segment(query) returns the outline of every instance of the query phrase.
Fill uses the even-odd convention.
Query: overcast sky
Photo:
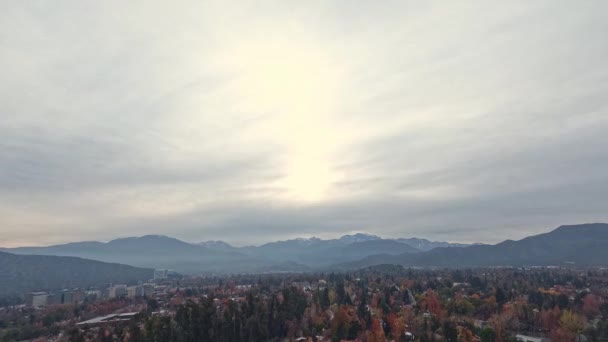
[[[0,13],[0,246],[41,245],[83,240],[108,240],[119,237],[161,233],[190,241],[220,239],[239,245],[303,236],[333,237],[361,230],[387,237],[422,237],[438,240],[491,243],[547,231],[562,224],[608,222],[608,1],[496,1],[492,2],[362,1],[141,2],[79,1],[4,1]]]

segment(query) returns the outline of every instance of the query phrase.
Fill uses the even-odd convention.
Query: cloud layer
[[[0,14],[0,246],[33,245],[149,234],[165,234],[193,241],[221,239],[238,244],[250,244],[299,236],[333,236],[354,231],[366,231],[385,236],[415,236],[441,240],[491,242],[533,234],[561,224],[608,221],[608,134],[608,45],[605,41],[607,3],[600,1],[585,2],[427,3],[397,1],[377,3],[276,1],[251,3],[189,2],[174,5],[146,2],[72,2],[54,3],[6,2]]]

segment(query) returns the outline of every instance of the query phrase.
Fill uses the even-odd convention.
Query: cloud
[[[242,245],[298,236],[334,236],[354,231],[366,231],[385,236],[418,236],[444,240],[493,242],[540,232],[561,224],[608,220],[603,199],[608,181],[608,104],[605,98],[608,87],[605,3],[512,2],[499,4],[386,2],[377,4],[276,2],[255,3],[193,2],[181,7],[146,2],[108,3],[8,3],[0,14],[0,171],[0,246],[27,245],[156,233],[192,240],[222,239]]]

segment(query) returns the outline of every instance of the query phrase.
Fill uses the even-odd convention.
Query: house
[[[404,332],[404,341],[413,341],[417,340],[415,339],[415,335],[413,333],[409,332]]]
[[[293,281],[292,286],[302,290],[305,291],[311,291],[312,289],[312,288],[309,282],[305,281],[301,282],[294,282]]]
[[[417,305],[417,303],[414,297],[409,288],[407,289],[406,290],[404,296],[404,302],[406,305],[415,306]]]
[[[454,290],[463,291],[467,289],[471,288],[471,286],[469,283],[463,282],[454,282],[452,285],[452,289]]]
[[[550,342],[552,341],[548,338],[542,337],[535,337],[519,334],[516,335],[516,340],[519,342]]]
[[[474,321],[474,327],[481,329],[486,328],[488,326],[488,322],[484,320],[480,320],[478,319]]]
[[[77,323],[77,326],[95,326],[110,325],[119,323],[123,323],[131,321],[135,316],[139,314],[139,312],[128,312],[130,313],[112,314],[98,317],[85,321]]]

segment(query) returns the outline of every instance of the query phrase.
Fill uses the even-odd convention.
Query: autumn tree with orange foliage
[[[458,327],[458,342],[473,342],[474,340],[474,336],[473,332],[465,327]]]
[[[438,294],[434,291],[428,290],[425,294],[422,305],[423,308],[432,314],[438,319],[441,319],[442,315],[442,311],[441,302]]]
[[[489,323],[492,328],[496,334],[496,342],[502,342],[507,341],[509,336],[509,332],[518,324],[517,317],[512,309],[508,307],[504,308],[501,313],[495,315],[490,318]]]
[[[551,332],[551,337],[554,342],[565,342],[576,341],[577,336],[582,332],[585,326],[585,321],[583,317],[570,310],[564,310],[561,315],[559,322],[559,328]]]
[[[588,294],[584,297],[583,302],[582,311],[588,318],[592,318],[596,316],[600,313],[601,299],[601,298],[593,294]]]
[[[351,318],[348,311],[348,307],[343,305],[338,310],[335,315],[331,325],[332,335],[332,341],[339,341],[348,337],[348,333],[350,328],[350,322]]]
[[[386,319],[390,329],[392,337],[396,340],[399,341],[405,330],[405,321],[403,317],[402,316],[398,316],[394,313],[392,312],[387,315]]]
[[[556,330],[559,326],[559,321],[561,314],[561,310],[556,305],[553,309],[549,310],[542,310],[540,314],[540,322],[542,327],[547,330],[552,331]]]
[[[385,342],[386,338],[380,320],[376,319],[373,319],[372,322],[370,331],[368,331],[366,338],[366,342]]]

